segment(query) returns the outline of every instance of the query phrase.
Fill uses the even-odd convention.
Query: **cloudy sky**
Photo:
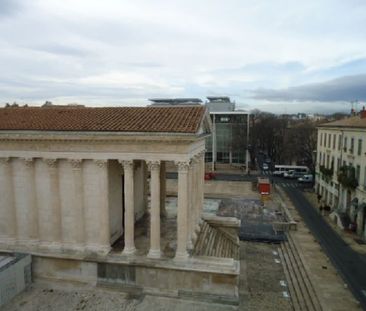
[[[310,0],[306,1],[230,0],[153,0],[102,0],[0,0],[0,106],[7,102],[14,102],[40,104],[47,100],[57,103],[82,103],[90,105],[145,105],[150,97],[199,97],[203,99],[208,95],[230,95],[242,109],[256,108],[279,113],[349,111],[352,101],[358,101],[358,109],[366,102],[366,0]]]

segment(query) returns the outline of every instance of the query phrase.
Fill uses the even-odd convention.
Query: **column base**
[[[192,241],[193,237],[192,235],[192,239],[190,239],[187,243],[187,249],[189,250],[193,250],[194,246]]]
[[[135,247],[127,248],[125,247],[123,251],[122,250],[122,255],[128,256],[132,256],[135,255],[136,251],[136,248]]]
[[[37,248],[39,245],[39,240],[33,239],[17,239],[16,243],[18,247],[20,247],[25,249],[30,250]]]
[[[186,261],[189,257],[189,256],[188,252],[176,252],[176,254],[174,258],[174,261],[180,262],[181,261]]]
[[[63,245],[59,242],[55,242],[41,241],[39,244],[39,249],[42,251],[48,251],[53,252],[57,251],[58,252],[63,250]]]
[[[154,249],[150,249],[148,254],[147,257],[151,259],[160,259],[161,257],[161,251],[159,249],[155,250]]]
[[[110,246],[102,245],[86,245],[85,250],[86,252],[95,253],[99,255],[105,255],[109,253],[111,249],[111,247]]]

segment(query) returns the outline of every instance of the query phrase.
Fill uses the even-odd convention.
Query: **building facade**
[[[212,170],[215,170],[215,164],[229,164],[244,165],[248,168],[249,155],[248,151],[249,137],[249,112],[237,110],[235,110],[235,102],[232,102],[229,97],[207,97],[206,107],[208,108],[213,126],[212,129],[212,135],[208,137],[206,143],[207,147],[205,159],[206,162],[212,163]]]
[[[318,126],[317,154],[316,173],[316,191],[321,197],[322,202],[331,208],[338,215],[346,216],[352,226],[356,227],[359,235],[365,237],[365,217],[366,197],[366,159],[365,155],[366,149],[366,116],[365,111],[361,111],[359,115],[328,123]]]

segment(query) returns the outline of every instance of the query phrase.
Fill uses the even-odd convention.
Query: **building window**
[[[360,165],[357,165],[356,168],[356,178],[359,184],[360,182]]]
[[[206,152],[205,155],[205,162],[212,162],[212,152]]]
[[[324,137],[323,146],[326,147],[327,135],[328,134],[324,133]]]
[[[340,168],[341,164],[341,160],[339,157],[337,160],[337,172]]]
[[[230,153],[228,152],[217,152],[217,162],[225,163],[229,163],[230,161]]]
[[[351,138],[350,153],[353,154],[354,150],[354,138]]]
[[[341,147],[342,137],[340,134],[338,137],[338,150],[341,150]]]
[[[344,146],[343,144],[344,151],[347,151],[347,137],[344,137]]]
[[[334,134],[333,137],[333,150],[337,149],[336,148],[336,134]]]
[[[328,134],[328,148],[332,147],[331,146],[331,134]]]
[[[329,160],[330,158],[328,154],[327,157],[326,167],[329,168]]]
[[[361,155],[362,153],[362,139],[359,139],[358,142],[358,155]]]

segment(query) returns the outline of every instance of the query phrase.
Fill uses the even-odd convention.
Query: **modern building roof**
[[[219,101],[230,102],[230,97],[226,96],[207,96],[206,98],[210,101]]]
[[[63,106],[59,108],[51,107],[20,107],[0,108],[0,131],[8,130],[13,131],[21,130],[24,131],[75,131],[98,132],[161,132],[181,133],[194,134],[198,132],[207,109],[203,106],[169,107],[106,107],[102,108],[80,107],[73,107],[71,108]]]
[[[198,98],[151,98],[153,99],[148,99],[154,103],[152,105],[196,105],[202,103],[202,100]]]
[[[330,122],[321,124],[317,126],[321,128],[327,127],[331,127],[350,128],[366,128],[366,118],[361,116],[363,114],[359,115],[343,119]]]

